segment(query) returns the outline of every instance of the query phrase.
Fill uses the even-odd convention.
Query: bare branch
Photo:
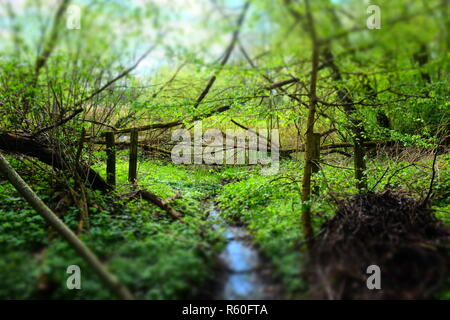
[[[245,3],[245,4],[241,14],[238,19],[237,23],[237,27],[233,33],[231,41],[226,50],[220,62],[219,67],[211,77],[208,82],[206,86],[197,99],[194,108],[198,107],[209,92],[211,88],[215,82],[223,67],[227,63],[232,52],[237,42],[239,34],[241,30],[244,21],[245,15],[247,11],[249,6],[249,2]]]

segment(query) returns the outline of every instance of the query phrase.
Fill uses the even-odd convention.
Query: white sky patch
[[[141,63],[136,71],[139,73],[144,73],[151,72],[164,64],[183,63],[180,61],[172,61],[166,55],[166,49],[171,48],[175,53],[182,48],[185,48],[206,60],[215,60],[219,58],[223,52],[230,36],[229,34],[216,34],[221,31],[217,28],[209,28],[205,27],[205,16],[211,21],[217,21],[223,24],[223,17],[212,4],[211,0],[131,0],[137,6],[144,6],[150,4],[156,4],[162,11],[165,19],[162,24],[165,31],[163,38],[163,44],[159,46],[145,59]],[[156,33],[155,29],[152,33]]]
[[[26,4],[27,0],[3,0],[1,1],[0,2],[1,7],[0,11],[3,11],[5,4],[9,4],[12,8],[15,11],[19,10],[23,10]]]

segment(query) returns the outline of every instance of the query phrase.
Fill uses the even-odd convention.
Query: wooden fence
[[[116,147],[115,136],[116,132],[107,132],[105,135],[106,148],[107,162],[106,169],[107,183],[114,187],[116,184]],[[128,181],[134,185],[137,181],[137,173],[138,151],[139,130],[133,128],[130,133],[129,163],[128,177]],[[320,170],[319,160],[320,162],[320,147],[321,133],[314,133],[314,143],[312,173],[315,174]],[[313,194],[318,194],[319,191],[317,185],[313,190]]]

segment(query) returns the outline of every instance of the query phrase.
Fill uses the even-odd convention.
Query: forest
[[[333,300],[450,299],[450,0],[0,0],[0,300]]]

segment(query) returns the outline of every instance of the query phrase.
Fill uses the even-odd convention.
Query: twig
[[[31,135],[31,138],[33,138],[49,130],[53,129],[66,123],[71,120],[80,113],[84,111],[84,109],[80,108],[75,110],[74,109],[73,113],[69,116],[61,120],[54,124],[43,128]]]
[[[238,19],[236,29],[233,33],[231,41],[226,50],[221,60],[219,65],[219,69],[211,76],[206,86],[197,99],[193,109],[195,109],[198,107],[209,92],[211,88],[215,82],[219,74],[223,67],[227,62],[237,42],[240,31],[247,11],[250,3],[246,2],[243,9],[241,14]]]
[[[370,192],[374,192],[373,191],[376,187],[382,180],[390,168],[389,169],[389,165],[384,172],[374,185],[370,190]]]
[[[435,153],[433,158],[432,169],[432,175],[431,177],[429,189],[427,195],[423,200],[421,204],[421,206],[425,205],[429,200],[431,196],[433,189],[433,185],[435,177],[436,171],[435,166],[436,162],[439,152],[439,145],[438,145],[435,150]]]
[[[156,205],[160,208],[165,211],[171,216],[177,220],[185,224],[188,224],[183,219],[183,215],[181,214],[170,206],[167,201],[162,200],[160,197],[153,193],[147,190],[142,189],[140,190],[135,191],[125,194],[124,195],[124,196],[132,198],[140,198],[148,201]]]
[[[142,60],[157,46],[155,45],[150,48],[136,61],[134,65],[125,70],[117,76],[109,81],[104,85],[96,90],[87,97],[82,99],[75,103],[75,107],[80,107],[85,102],[91,99],[99,94],[105,90],[113,84],[122,78],[126,76],[137,67]],[[43,128],[31,135],[32,139],[33,138],[49,130],[53,129],[66,123],[75,117],[75,116],[84,111],[84,108],[78,108],[68,117],[63,119],[60,121],[52,125]]]

